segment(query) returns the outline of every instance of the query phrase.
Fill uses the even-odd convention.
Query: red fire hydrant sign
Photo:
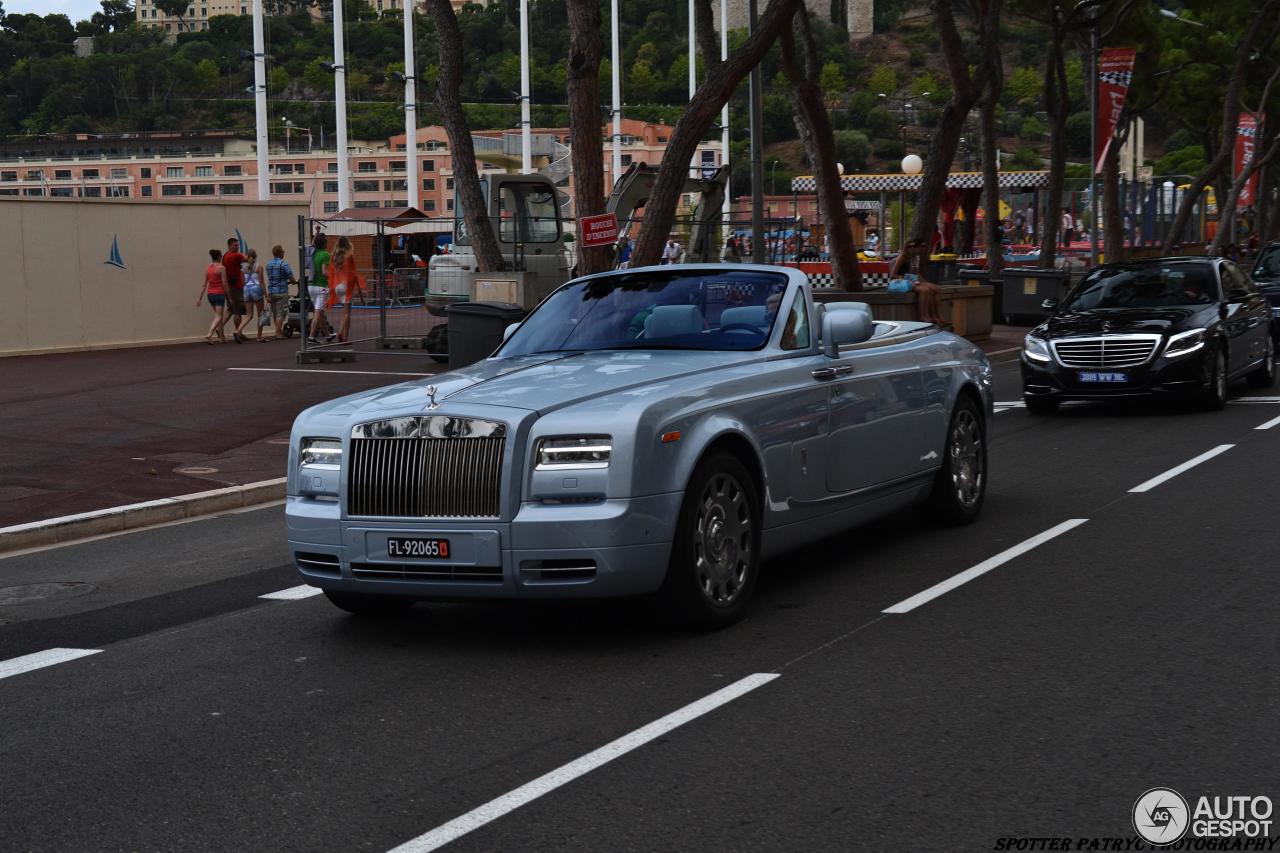
[[[581,245],[588,248],[609,245],[617,239],[618,227],[616,214],[611,213],[601,215],[587,216],[579,218]]]

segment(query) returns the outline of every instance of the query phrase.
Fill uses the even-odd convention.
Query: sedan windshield
[[[784,274],[752,271],[638,271],[569,284],[554,293],[524,322],[498,353],[502,358],[546,352],[630,349],[759,350],[769,337],[788,280]]]
[[[1130,309],[1197,306],[1215,303],[1221,298],[1215,272],[1211,263],[1190,261],[1147,266],[1099,268],[1089,273],[1067,299],[1064,310],[1070,312],[1112,309]]]
[[[1253,278],[1275,278],[1280,277],[1280,246],[1271,246],[1263,250],[1258,258],[1252,272]]]

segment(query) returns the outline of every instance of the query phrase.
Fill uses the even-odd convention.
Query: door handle
[[[841,365],[840,366],[820,368],[812,371],[812,376],[816,379],[823,381],[828,381],[833,379],[850,375],[855,371],[852,365]]]

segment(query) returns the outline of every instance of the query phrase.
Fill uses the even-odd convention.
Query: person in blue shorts
[[[892,267],[888,289],[888,293],[903,293],[916,292],[920,320],[943,326],[949,325],[940,314],[940,288],[935,284],[924,279],[922,272],[926,251],[923,241],[916,238],[908,241]]]

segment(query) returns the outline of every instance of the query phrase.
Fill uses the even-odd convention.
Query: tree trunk
[[[976,101],[974,81],[971,76],[953,14],[953,0],[934,0],[935,18],[940,46],[947,64],[952,86],[952,97],[944,109],[940,124],[931,141],[913,220],[908,238],[921,241],[930,247],[941,201],[966,118]]]
[[[719,44],[714,24],[712,5],[712,0],[694,0],[695,16],[695,31],[698,50],[701,54],[704,61],[704,68],[708,70],[714,67],[720,60]],[[726,22],[722,22],[722,26],[727,26]]]
[[[481,189],[470,128],[460,100],[460,89],[464,65],[462,38],[450,0],[426,0],[427,11],[434,21],[438,45],[439,67],[436,90],[436,101],[451,149],[457,200],[462,205],[464,222],[476,260],[478,271],[486,272],[501,270],[505,265],[501,250],[488,215],[486,199]],[[411,158],[416,152],[407,152]]]
[[[600,6],[596,0],[566,0],[569,29],[569,52],[566,73],[570,126],[571,160],[574,182],[574,205],[576,218],[580,223],[583,217],[604,212],[605,198],[602,151],[603,145],[599,99],[599,68],[603,52]],[[609,246],[586,248],[582,245],[583,229],[578,227],[577,271],[580,276],[608,270],[610,264]]]
[[[1274,19],[1274,11],[1280,0],[1268,0],[1255,16],[1236,50],[1234,67],[1227,88],[1222,109],[1221,131],[1217,151],[1204,170],[1195,177],[1189,189],[1185,194],[1163,248],[1165,254],[1169,253],[1173,243],[1179,241],[1190,220],[1192,210],[1211,181],[1229,167],[1234,150],[1238,120],[1240,97],[1253,51],[1253,45],[1264,22],[1270,25]],[[1220,204],[1220,222],[1223,209]]]
[[[1044,93],[1046,109],[1051,122],[1050,139],[1050,166],[1045,208],[1041,216],[1039,266],[1046,269],[1053,268],[1057,250],[1066,168],[1066,125],[1069,109],[1069,98],[1067,86],[1063,43],[1065,35],[1058,24],[1050,44],[1045,76]]]
[[[1233,242],[1235,211],[1244,188],[1252,176],[1274,159],[1276,152],[1280,150],[1280,138],[1272,140],[1270,145],[1260,146],[1251,162],[1236,178],[1233,182],[1224,203],[1220,205],[1219,227],[1209,250],[1211,254]],[[1261,194],[1257,200],[1261,204]],[[1264,155],[1263,146],[1267,149]],[[1260,185],[1259,194],[1263,190]]]
[[[1124,242],[1125,232],[1123,214],[1121,208],[1119,177],[1119,158],[1120,140],[1116,139],[1109,147],[1103,165],[1103,192],[1104,248],[1106,261],[1110,263],[1124,260],[1125,254]]]
[[[794,107],[795,122],[807,155],[815,173],[818,205],[821,216],[826,221],[834,285],[847,291],[862,291],[862,285],[856,258],[856,251],[845,210],[835,152],[833,132],[819,83],[820,72],[806,8],[801,4],[793,19],[799,26],[804,53],[804,70],[797,65],[792,27],[788,26],[781,35],[781,65],[792,84],[796,101]]]
[[[633,251],[633,266],[657,263],[673,222],[677,203],[688,176],[689,164],[699,143],[738,84],[756,64],[760,62],[783,28],[792,18],[800,0],[770,0],[753,33],[741,47],[732,53],[726,61],[711,69],[677,122],[663,156]],[[449,0],[432,0],[445,3]]]
[[[999,41],[999,22],[1002,0],[988,0],[981,10],[979,29],[984,67],[985,87],[980,101],[981,137],[981,153],[985,202],[984,233],[987,246],[987,265],[990,278],[997,278],[1003,270],[1003,247],[1000,240],[999,185],[997,158],[995,109],[1003,90],[1003,69]]]

